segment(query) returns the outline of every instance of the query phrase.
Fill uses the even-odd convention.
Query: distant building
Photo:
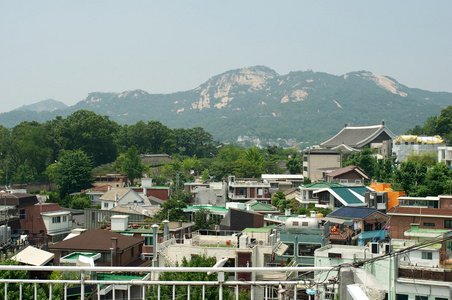
[[[113,187],[120,188],[122,188],[128,185],[128,175],[126,174],[93,174],[94,178],[93,186],[98,186],[109,185]]]
[[[304,178],[309,178],[313,182],[318,181],[323,179],[324,175],[325,169],[336,169],[342,167],[342,153],[336,150],[318,149],[309,149],[304,151],[303,162],[303,174]]]
[[[174,159],[173,157],[167,154],[140,154],[140,158],[142,163],[144,164],[151,165],[167,163],[172,163]]]
[[[452,147],[448,146],[449,147],[443,146],[439,146],[438,149],[438,162],[443,163],[444,163],[450,167],[452,166]]]
[[[337,182],[344,185],[349,186],[361,186],[370,182],[371,178],[363,169],[357,166],[349,165],[349,166],[335,170],[331,172],[326,174],[326,178],[325,178],[327,182]]]
[[[238,179],[234,176],[229,176],[228,185],[228,196],[231,201],[240,202],[245,202],[251,200],[255,200],[266,203],[270,203],[271,199],[270,188],[270,183],[261,180],[253,179]]]
[[[393,143],[393,148],[392,152],[396,155],[397,161],[401,162],[406,160],[410,154],[417,154],[430,152],[434,155],[437,155],[440,146],[444,145],[443,139],[439,136],[428,136],[406,135],[400,135]]]
[[[392,153],[392,141],[396,136],[382,122],[380,125],[366,126],[349,126],[345,125],[343,129],[337,134],[328,140],[320,144],[320,146],[329,149],[338,149],[349,148],[351,152],[355,149],[360,150],[366,147],[373,149],[378,149],[378,154],[384,157],[389,157]]]
[[[262,174],[261,177],[264,181],[265,180],[270,183],[270,193],[273,194],[279,191],[283,192],[290,189],[297,187],[302,184],[304,179],[303,175],[299,174]]]

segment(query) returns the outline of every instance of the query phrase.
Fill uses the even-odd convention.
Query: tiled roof
[[[437,216],[452,217],[452,209],[437,209],[433,208],[413,207],[405,207],[393,206],[387,213],[388,215],[397,214],[415,215],[430,216]]]
[[[21,207],[31,205],[38,203],[38,199],[37,199],[36,195],[27,194],[19,193],[7,194],[9,193],[3,193],[1,197],[1,201],[2,205],[12,206],[16,206]]]
[[[273,212],[278,210],[273,206],[272,205],[263,203],[256,201],[255,203],[251,204],[251,207],[252,211],[271,211]]]
[[[351,165],[338,169],[327,174],[326,175],[327,177],[331,177],[333,178],[347,173],[353,171],[355,171],[359,173],[365,178],[370,179],[370,176],[366,174],[364,170],[357,166]]]
[[[95,230],[88,231],[80,235],[67,240],[65,240],[49,246],[49,250],[62,250],[66,249],[74,251],[109,251],[112,246],[112,238],[116,236],[117,240],[118,250],[120,251],[126,249],[135,245],[144,242],[141,238],[130,237],[117,233],[106,230],[100,229],[93,229]]]
[[[378,211],[376,208],[360,207],[356,207],[344,206],[329,214],[328,213],[328,217],[342,218],[351,219],[364,219],[369,216]]]
[[[97,191],[104,192],[108,191],[111,186],[109,185],[103,185],[101,186],[97,186],[90,189],[85,190],[84,192],[95,192]]]
[[[344,144],[351,147],[362,147],[366,144],[370,142],[382,132],[386,132],[391,138],[395,138],[395,135],[387,128],[383,125],[365,126],[354,127],[348,126],[343,128],[340,132],[330,139],[320,144],[325,147],[334,147],[339,145]]]

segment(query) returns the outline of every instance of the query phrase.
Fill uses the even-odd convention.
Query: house
[[[224,182],[208,182],[204,183],[192,182],[184,183],[184,190],[192,193],[193,197],[193,203],[196,205],[205,205],[220,206],[225,207],[227,199],[227,184]]]
[[[76,252],[81,252],[100,253],[101,257],[97,261],[97,265],[112,266],[126,266],[139,265],[143,262],[141,259],[141,252],[143,244],[143,239],[128,236],[102,229],[94,229],[86,232],[67,240],[65,240],[49,246],[49,251],[55,254],[54,262],[55,266],[60,264],[60,258],[69,254]]]
[[[290,189],[297,187],[302,184],[304,179],[303,175],[299,174],[262,174],[261,177],[264,181],[265,180],[270,183],[270,193],[273,194],[279,191],[283,192]]]
[[[366,147],[373,149],[378,149],[378,154],[384,157],[390,157],[392,154],[392,140],[396,137],[385,125],[383,121],[380,125],[366,126],[348,126],[345,123],[345,127],[337,134],[328,140],[320,144],[321,147],[331,149],[343,145],[347,147],[360,150]]]
[[[84,193],[88,196],[91,201],[92,206],[101,205],[101,201],[100,198],[105,192],[109,191],[112,187],[113,186],[106,184],[108,185],[104,185],[93,187],[93,188],[82,191],[82,193]]]
[[[126,174],[104,174],[96,173],[98,174],[93,174],[94,179],[93,186],[98,186],[109,185],[116,188],[122,188],[128,185],[128,175]]]
[[[99,198],[101,201],[101,209],[108,210],[113,208],[119,205],[131,203],[143,203],[144,199],[136,192],[130,188],[115,188],[106,192]]]
[[[84,220],[85,228],[89,230],[93,230],[101,227],[106,228],[111,222],[111,217],[114,215],[127,215],[129,216],[128,220],[129,224],[139,224],[144,222],[147,217],[145,214],[139,213],[135,213],[131,211],[126,212],[113,210],[104,210],[88,208],[85,211]]]
[[[375,191],[378,192],[385,192],[387,195],[387,210],[391,209],[393,206],[397,206],[399,204],[398,202],[398,198],[406,195],[405,191],[395,191],[391,188],[391,184],[387,183],[378,183],[372,182],[369,187]]]
[[[450,167],[452,166],[452,147],[450,146],[439,146],[438,149],[438,162],[443,163],[444,163]]]
[[[323,179],[325,170],[329,170],[343,167],[342,166],[342,155],[341,151],[326,149],[309,149],[304,151],[303,162],[303,174],[304,178],[310,178],[311,182],[315,182]]]
[[[144,194],[147,197],[154,197],[162,200],[165,201],[171,198],[171,188],[168,186],[158,186],[153,183],[152,178],[142,178],[141,181],[141,187],[132,187],[132,189],[136,192],[140,194]]]
[[[274,263],[281,266],[293,261],[297,264],[305,266],[314,266],[314,251],[317,249],[329,244],[329,223],[323,221],[321,217],[317,217],[316,212],[313,212],[310,217],[304,216],[291,217],[286,220],[283,226],[276,227],[277,237],[278,237],[277,244],[273,251],[275,256]]]
[[[301,203],[304,208],[307,208],[310,203],[317,204],[319,203],[319,199],[317,195],[313,193],[319,190],[321,190],[330,188],[335,187],[342,187],[344,186],[338,183],[331,183],[324,181],[320,182],[315,182],[303,185],[300,186],[299,192],[295,199]]]
[[[72,229],[72,216],[71,212],[63,210],[59,210],[55,211],[49,211],[41,213],[42,221],[45,225],[46,233],[48,238],[48,242],[55,243],[63,240],[66,236],[70,234]]]
[[[256,200],[260,202],[269,203],[271,202],[270,183],[260,180],[236,179],[235,176],[229,176],[228,185],[228,196],[231,201],[240,202],[245,202],[251,200]]]
[[[326,207],[334,211],[343,206],[350,206],[365,207],[368,205],[365,201],[365,193],[371,189],[364,187],[350,187],[342,186],[340,187],[333,187],[321,189],[313,192],[313,196],[317,195],[318,199],[318,204],[315,205],[318,207]]]
[[[353,165],[349,165],[349,166],[342,168],[337,169],[331,172],[326,174],[326,178],[325,178],[327,182],[337,182],[343,185],[350,186],[361,186],[370,182],[371,178],[362,168]]]
[[[388,210],[387,215],[391,217],[390,230],[390,235],[391,239],[400,239],[404,238],[404,232],[410,229],[412,223],[419,224],[419,229],[429,229],[452,230],[452,195],[440,195],[436,197],[399,197],[399,206],[395,206]]]
[[[354,231],[354,235],[353,239],[358,246],[364,246],[369,242],[376,242],[387,239],[389,227],[386,226],[389,220],[389,217],[375,208],[369,207],[354,207],[344,206],[329,214],[325,219],[330,221],[331,224],[336,223],[334,219],[346,220],[346,221],[354,223],[348,227]],[[334,232],[338,232],[336,224]],[[346,229],[345,230],[343,225],[342,228],[347,232],[351,232]]]
[[[440,146],[444,146],[444,140],[439,136],[429,136],[407,135],[400,135],[393,142],[392,151],[396,156],[397,161],[400,162],[406,161],[410,154],[417,154],[430,152],[431,154],[436,155]]]
[[[236,231],[240,231],[246,228],[256,228],[263,227],[264,223],[264,215],[256,212],[241,210],[242,209],[229,208],[228,212],[220,224],[220,230]]]
[[[194,219],[194,215],[201,209],[206,209],[209,213],[209,219],[211,219],[215,220],[215,223],[218,224],[223,220],[227,213],[228,213],[229,209],[224,207],[218,207],[210,205],[194,205],[192,206],[188,206],[185,208],[183,210],[189,221],[193,221]]]

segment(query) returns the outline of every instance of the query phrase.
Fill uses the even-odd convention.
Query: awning
[[[349,226],[353,225],[353,222],[350,220],[336,218],[330,217],[324,217],[323,220],[325,221],[329,221],[330,223],[344,225]]]
[[[283,243],[281,243],[275,250],[274,252],[279,256],[281,256],[286,252],[289,247],[289,246]]]

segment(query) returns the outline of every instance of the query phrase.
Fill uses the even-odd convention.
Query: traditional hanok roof
[[[389,139],[394,139],[396,136],[383,124],[379,125],[369,126],[358,126],[354,127],[350,126],[346,126],[337,134],[330,139],[320,144],[323,147],[330,148],[338,146],[343,144],[355,148],[361,148],[370,143],[376,138],[382,134],[386,134]]]
[[[347,145],[342,144],[331,148],[331,150],[338,150],[345,154],[353,153],[357,153],[361,151],[358,149],[356,149]]]
[[[325,175],[328,177],[332,177],[332,178],[345,174],[349,172],[354,171],[358,173],[364,178],[370,180],[370,176],[366,174],[364,170],[361,168],[357,166],[351,165],[348,166],[343,168],[338,169],[327,174]]]
[[[366,218],[377,212],[378,213],[383,214],[376,209],[377,208],[361,207],[352,207],[344,206],[329,214],[328,215],[327,217],[341,218],[346,219],[361,219],[361,220]]]

